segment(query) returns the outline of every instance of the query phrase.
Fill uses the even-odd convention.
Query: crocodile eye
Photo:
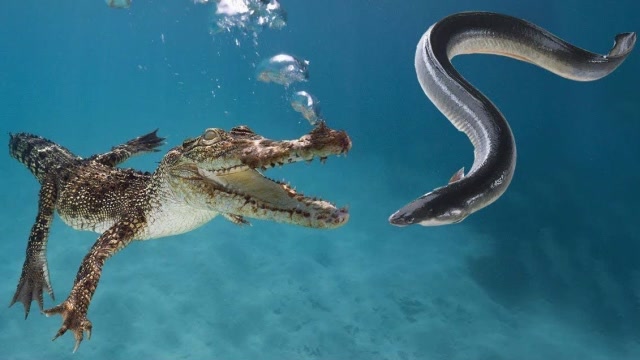
[[[208,142],[217,141],[220,139],[217,129],[207,129],[204,134],[203,137],[204,140]]]

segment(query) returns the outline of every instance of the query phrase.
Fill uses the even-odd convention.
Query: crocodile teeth
[[[247,170],[249,167],[245,165],[240,165],[229,168],[208,170],[200,169],[211,175],[226,175],[235,173]]]

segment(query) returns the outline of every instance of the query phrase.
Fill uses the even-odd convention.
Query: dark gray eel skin
[[[426,95],[457,129],[465,133],[474,147],[474,162],[469,172],[465,176],[463,168],[451,178],[449,184],[435,189],[406,205],[390,216],[389,221],[392,225],[403,226],[414,224],[429,226],[458,223],[471,214],[493,203],[505,192],[512,179],[516,162],[516,148],[513,134],[506,119],[491,101],[462,77],[452,66],[450,59],[458,55],[480,53],[501,55],[531,63],[565,78],[578,81],[590,81],[599,79],[611,73],[623,62],[633,49],[636,39],[636,33],[621,33],[616,36],[613,48],[605,55],[596,54],[576,47],[532,23],[506,15],[486,12],[464,12],[448,16],[431,26],[422,37],[417,46],[415,65],[418,79]]]

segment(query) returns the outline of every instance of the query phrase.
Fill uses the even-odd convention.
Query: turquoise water
[[[228,129],[241,123],[272,139],[293,139],[309,131],[311,125],[289,106],[288,93],[307,90],[321,101],[323,115],[330,126],[347,130],[354,144],[348,157],[332,158],[325,164],[298,164],[268,172],[272,178],[285,178],[306,194],[317,195],[350,208],[351,221],[337,230],[323,231],[253,220],[253,227],[239,227],[221,218],[187,234],[131,245],[108,261],[88,315],[93,324],[93,338],[84,341],[74,359],[410,359],[484,360],[535,359],[640,359],[640,237],[637,232],[640,134],[640,57],[636,52],[610,77],[591,83],[568,82],[531,65],[493,56],[466,56],[453,61],[462,73],[496,103],[510,122],[518,143],[518,167],[510,189],[499,201],[455,226],[397,228],[387,224],[388,215],[412,199],[444,183],[459,167],[472,165],[472,146],[428,101],[418,85],[413,66],[414,47],[425,29],[442,17],[461,10],[496,10],[530,20],[587,49],[606,52],[617,32],[640,31],[640,4],[636,1],[404,1],[282,0],[289,21],[284,29],[265,29],[255,37],[237,32],[210,34],[215,4],[196,4],[188,0],[161,1],[135,0],[129,9],[111,9],[101,0],[44,2],[34,0],[5,2],[0,13],[0,133],[25,131],[45,136],[84,156],[108,150],[111,146],[157,128],[167,139],[164,151],[212,126]],[[19,277],[28,234],[37,210],[38,183],[24,167],[6,154],[0,157],[0,275],[0,299],[9,304]],[[21,305],[0,308],[0,359],[72,359],[73,335],[50,341],[62,322],[59,317],[47,318],[33,310],[26,322]],[[56,300],[44,299],[47,309],[66,298],[81,260],[98,235],[74,230],[55,218],[47,253]],[[284,52],[309,60],[309,80],[288,87],[256,81],[255,67],[262,59]],[[162,152],[132,159],[124,165],[151,171],[162,157]]]

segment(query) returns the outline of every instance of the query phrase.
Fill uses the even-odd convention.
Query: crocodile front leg
[[[91,300],[99,281],[103,266],[107,259],[126,246],[134,239],[136,235],[145,225],[144,214],[133,214],[126,216],[102,234],[84,258],[78,272],[72,289],[67,299],[59,305],[44,311],[45,315],[50,316],[56,314],[62,315],[63,323],[53,340],[64,334],[68,330],[73,331],[75,339],[74,353],[83,339],[84,332],[91,336],[92,325],[86,316]]]
[[[26,257],[18,285],[9,307],[19,301],[24,305],[25,313],[25,320],[28,316],[32,301],[36,300],[41,310],[43,309],[43,291],[46,290],[55,301],[55,299],[49,276],[46,254],[46,248],[50,227],[52,220],[58,193],[56,184],[54,179],[50,178],[45,178],[41,187],[39,197],[38,213],[34,224],[31,230],[26,251]]]

